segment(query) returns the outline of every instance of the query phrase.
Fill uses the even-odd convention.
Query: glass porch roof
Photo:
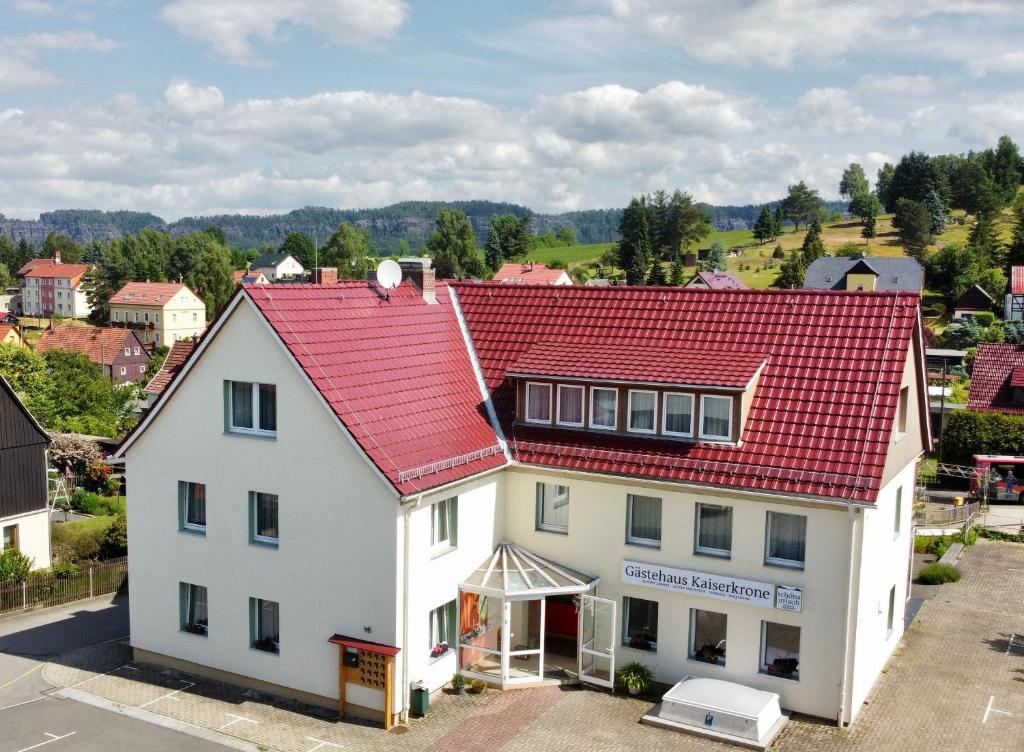
[[[463,590],[501,597],[526,598],[560,594],[576,594],[586,592],[596,584],[598,578],[589,576],[542,558],[515,544],[504,542],[459,586]]]

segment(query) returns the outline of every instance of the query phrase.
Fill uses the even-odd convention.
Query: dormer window
[[[526,388],[526,423],[536,423],[551,424],[551,384],[528,382]]]
[[[611,388],[593,387],[591,391],[590,418],[590,428],[605,430],[615,430],[617,426],[618,404],[618,389]]]
[[[639,433],[655,433],[655,419],[657,403],[657,392],[642,390],[629,390],[628,403],[628,431]]]
[[[701,399],[701,438],[710,440],[729,441],[731,437],[733,398],[724,396],[703,395]]]
[[[584,387],[564,385],[559,384],[557,388],[557,418],[556,422],[560,425],[574,427],[582,427],[584,423]]]
[[[687,394],[666,392],[663,396],[663,407],[662,432],[667,435],[683,437],[693,437],[693,394]]]

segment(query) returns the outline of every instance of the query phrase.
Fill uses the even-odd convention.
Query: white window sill
[[[431,547],[430,558],[432,560],[440,558],[458,549],[457,546],[446,542],[442,544],[436,544]]]
[[[627,545],[657,550],[661,550],[661,542],[647,539],[635,539],[627,538],[625,542]]]
[[[276,431],[262,431],[249,429],[235,428],[228,428],[224,433],[227,435],[238,436],[268,440],[274,440],[278,437]]]
[[[455,649],[450,647],[447,651],[437,656],[428,656],[428,665],[433,665],[449,657],[454,655]]]
[[[769,677],[794,682],[799,682],[799,675],[791,676],[785,676],[779,673],[772,672],[764,668],[760,668],[759,674]]]
[[[205,537],[207,528],[203,527],[189,526],[187,523],[179,528],[179,532],[202,537]]]
[[[698,548],[694,550],[694,555],[725,560],[731,560],[731,551],[718,550],[712,549],[702,549]]]
[[[279,548],[279,539],[269,538],[255,536],[249,541],[253,545],[275,549]]]
[[[629,427],[627,429],[627,433],[643,435],[655,435],[657,430],[653,429],[641,429]]]
[[[794,570],[799,571],[804,571],[805,567],[805,563],[780,560],[769,560],[767,559],[763,562],[765,566]]]
[[[643,648],[631,645],[624,641],[621,644],[622,647],[639,653],[648,655],[653,654],[657,654],[657,644],[655,641],[655,647],[651,648]]]
[[[551,533],[555,534],[564,535],[568,535],[568,528],[563,528],[547,527],[538,525],[535,529],[539,532]]]

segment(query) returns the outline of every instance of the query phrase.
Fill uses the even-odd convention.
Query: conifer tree
[[[925,198],[924,203],[929,213],[931,222],[931,231],[932,235],[940,235],[945,231],[946,219],[946,207],[936,191],[932,188]]]
[[[795,289],[802,288],[804,283],[804,277],[806,269],[803,260],[801,251],[794,251],[788,260],[783,263],[780,267],[780,274],[773,283],[775,287],[786,289]]]
[[[1013,227],[1010,244],[1007,250],[1007,266],[1024,265],[1024,195],[1017,198],[1012,207]]]
[[[822,230],[822,226],[820,220],[815,218],[811,224],[807,234],[804,239],[800,252],[804,268],[819,258],[825,255],[825,246],[821,236]]]
[[[677,257],[671,264],[670,284],[674,286],[682,286],[684,283],[684,279],[685,269],[681,258]]]
[[[774,232],[773,239],[782,235],[784,230],[784,222],[785,218],[784,214],[784,210],[781,203],[776,208],[773,216],[774,224]]]
[[[753,235],[761,245],[775,237],[775,221],[770,209],[766,204],[762,209],[753,226]]]

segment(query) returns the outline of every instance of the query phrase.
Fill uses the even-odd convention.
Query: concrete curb
[[[66,688],[51,694],[54,696],[73,700],[182,733],[190,736],[245,752],[259,752],[260,748],[255,744],[161,715],[137,708],[116,703],[76,689]]]
[[[965,547],[963,543],[953,543],[938,561],[939,564],[955,565],[957,560],[963,551]]]

